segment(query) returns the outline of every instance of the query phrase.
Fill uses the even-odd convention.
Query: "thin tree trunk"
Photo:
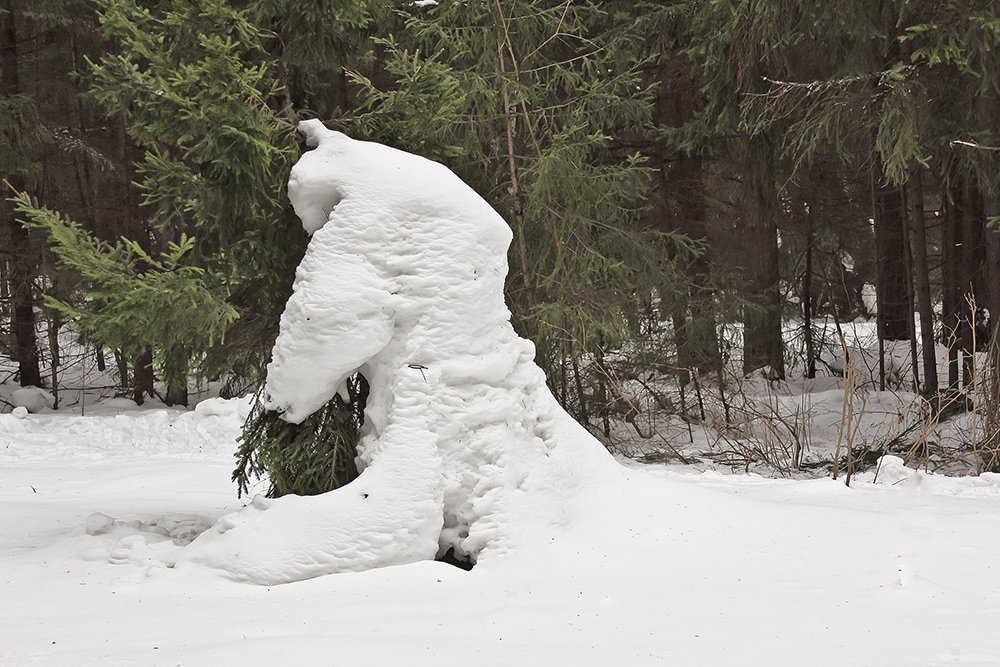
[[[580,403],[579,410],[580,420],[585,424],[589,424],[589,416],[587,406],[587,402],[577,358],[571,355],[570,358],[573,371],[576,388]]]
[[[135,358],[134,366],[133,399],[137,405],[143,405],[146,397],[155,395],[153,370],[152,369],[152,354],[151,350],[147,350]]]
[[[912,263],[917,311],[919,315],[924,383],[922,394],[927,398],[939,392],[936,358],[933,314],[930,289],[930,273],[928,259],[922,178],[919,172],[910,176],[906,190],[912,240]]]
[[[814,237],[812,223],[812,216],[806,211],[803,202],[795,202],[795,214],[805,217],[806,238],[805,261],[804,273],[802,280],[801,299],[803,311],[803,329],[806,352],[806,379],[814,379],[816,375],[816,357],[814,345],[812,325],[813,311],[813,251]]]
[[[913,383],[912,390],[916,393],[920,393],[920,379],[917,341],[913,316],[915,309],[915,300],[913,286],[913,266],[910,236],[905,230],[903,238],[904,248],[903,256],[904,262],[907,311],[909,315],[907,322],[908,326],[908,338],[910,346],[910,356],[912,379]]]
[[[942,341],[948,350],[948,387],[953,390],[959,388],[959,340],[958,336],[960,307],[960,279],[961,265],[958,260],[960,244],[960,230],[956,207],[952,200],[953,189],[944,193],[941,255],[942,273],[942,326],[943,332]]]
[[[691,381],[691,372],[694,366],[689,349],[687,332],[688,324],[686,320],[686,308],[679,304],[672,310],[671,317],[673,328],[675,346],[677,351],[678,382],[682,389]]]
[[[974,302],[978,291],[976,287],[978,281],[980,253],[979,243],[982,214],[978,194],[974,186],[966,179],[963,183],[961,213],[962,235],[960,303],[961,312],[960,323],[960,337],[962,352],[963,383],[966,387],[971,384],[974,364],[973,353],[973,328],[976,322],[976,314],[971,306],[970,300]]]
[[[813,251],[811,237],[806,248],[805,269],[802,287],[803,325],[807,362],[806,379],[814,379],[816,375],[816,357],[814,347],[812,324],[812,259]]]
[[[515,114],[509,91],[510,86],[506,52],[513,60],[513,53],[508,34],[508,19],[503,13],[500,1],[495,0],[495,6],[498,28],[503,31],[497,43],[497,52],[500,82],[503,104],[503,116],[505,123],[505,133],[507,154],[509,186],[510,194],[514,204],[515,229],[522,282],[530,304],[532,288],[532,284],[529,268],[526,236],[523,215],[522,199],[516,165],[515,124]]]
[[[116,348],[114,351],[114,356],[120,384],[123,396],[127,392],[130,387],[129,376],[129,370],[128,359],[122,350]]]
[[[61,357],[58,334],[62,324],[61,318],[58,311],[46,309],[49,316],[47,319],[47,333],[50,357],[50,391],[53,397],[53,409],[58,409],[60,401],[59,384],[59,367],[61,363]]]

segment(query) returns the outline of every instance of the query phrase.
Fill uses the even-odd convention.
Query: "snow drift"
[[[266,405],[296,424],[328,402],[354,372],[364,373],[371,387],[359,453],[359,479],[340,489],[316,497],[257,498],[245,511],[225,517],[187,549],[180,560],[213,566],[240,580],[268,584],[431,559],[450,550],[474,561],[499,555],[526,541],[536,540],[570,519],[581,483],[617,468],[601,445],[563,411],[547,389],[543,372],[533,363],[534,345],[515,334],[502,296],[511,229],[485,201],[443,165],[381,145],[353,140],[312,120],[299,124],[311,147],[290,172],[289,196],[311,239],[282,318],[265,389]]]

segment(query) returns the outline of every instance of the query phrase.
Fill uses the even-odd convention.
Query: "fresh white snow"
[[[904,469],[891,459],[873,484],[871,472],[856,478],[850,488],[830,479],[780,480],[679,467],[628,465],[620,485],[589,486],[571,527],[492,561],[486,558],[469,573],[433,560],[274,586],[236,583],[209,569],[164,567],[196,530],[241,507],[229,477],[244,402],[214,399],[192,411],[89,408],[85,418],[59,413],[0,419],[0,665],[236,665],[349,663],[427,665],[605,665],[609,664],[872,665],[1000,664],[1000,577],[995,560],[1000,546],[1000,475],[950,478]]]

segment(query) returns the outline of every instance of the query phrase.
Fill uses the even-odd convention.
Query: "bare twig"
[[[949,147],[961,146],[965,146],[988,151],[1000,151],[1000,147],[996,146],[988,146],[974,142],[959,140],[953,140],[949,142]]]

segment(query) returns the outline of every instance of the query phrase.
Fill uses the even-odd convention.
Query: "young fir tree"
[[[75,72],[85,55],[99,53],[105,48],[96,29],[95,13],[87,0],[40,0],[30,3],[7,2],[0,14],[6,47],[0,48],[0,105],[3,109],[0,133],[0,172],[9,185],[0,196],[0,216],[5,221],[0,234],[0,253],[10,253],[0,267],[0,299],[13,299],[14,332],[13,357],[38,367],[34,321],[45,319],[49,329],[46,363],[51,392],[58,393],[59,339],[53,334],[60,316],[49,309],[38,307],[37,291],[66,296],[74,290],[73,277],[52,267],[50,254],[44,252],[44,234],[25,232],[6,198],[14,192],[28,192],[50,207],[73,212],[84,227],[106,240],[113,240],[137,218],[129,206],[128,183],[132,180],[120,125],[110,121],[79,96],[86,84]],[[39,373],[21,368],[22,379],[38,385]]]
[[[246,14],[224,2],[207,0],[193,3],[162,3],[164,8],[156,12],[127,1],[108,3],[100,19],[106,35],[119,45],[120,53],[106,56],[91,66],[92,95],[100,105],[124,118],[129,135],[144,151],[137,168],[143,197],[159,242],[170,242],[184,233],[195,239],[190,260],[215,278],[241,316],[229,333],[230,345],[203,351],[210,375],[255,376],[273,337],[275,317],[288,294],[288,279],[305,240],[286,211],[285,181],[297,148],[293,128],[282,122],[273,106],[278,85],[273,76],[273,64],[260,43],[259,30]]]
[[[261,340],[246,340],[240,333],[260,329],[254,319],[274,317],[283,292],[287,292],[287,275],[275,274],[274,267],[290,266],[296,244],[282,241],[291,235],[278,224],[285,210],[282,177],[291,162],[294,145],[290,129],[276,121],[267,101],[275,88],[253,24],[223,2],[179,3],[156,11],[127,1],[106,3],[100,17],[105,37],[118,43],[119,50],[90,64],[91,95],[101,106],[122,118],[129,136],[142,150],[137,169],[151,233],[135,236],[114,246],[97,242],[80,225],[62,224],[39,208],[32,216],[30,200],[21,202],[22,211],[49,231],[57,254],[65,264],[83,270],[87,261],[96,264],[86,275],[93,293],[105,296],[125,287],[99,261],[104,253],[123,275],[151,276],[162,270],[194,269],[217,304],[191,312],[185,293],[166,290],[158,300],[150,298],[156,291],[123,294],[120,305],[109,310],[92,296],[72,313],[87,313],[85,330],[99,345],[138,350],[138,343],[122,340],[118,319],[133,313],[136,322],[156,318],[160,325],[137,333],[136,339],[148,343],[166,384],[168,403],[186,403],[188,376],[220,349],[221,335],[187,341],[182,334],[193,320],[205,319],[204,328],[216,332],[220,312],[226,325],[233,321],[226,308],[235,308],[244,316],[231,333],[239,345],[228,346],[229,358],[209,369],[213,375],[239,369],[240,353],[261,346]],[[162,254],[174,261],[158,267],[152,259]],[[162,302],[169,297],[179,299],[176,308]],[[91,251],[73,258],[82,248]]]
[[[285,188],[289,167],[297,154],[293,125],[303,113],[335,114],[344,101],[339,81],[352,39],[343,38],[366,21],[365,2],[261,2],[238,12],[222,1],[185,4],[148,22],[148,15],[118,8],[107,22],[127,48],[148,63],[145,102],[137,111],[126,69],[107,58],[94,72],[107,68],[108,77],[98,79],[98,98],[132,117],[142,143],[151,142],[143,169],[150,203],[157,205],[157,222],[191,224],[199,239],[199,263],[224,267],[223,281],[241,318],[226,334],[239,343],[208,357],[214,371],[235,369],[233,351],[243,349],[252,370],[261,368],[276,332],[277,315],[287,297],[292,271],[304,248],[302,229],[288,208]],[[234,478],[245,492],[251,476],[267,473],[270,483],[269,495],[320,493],[356,477],[354,447],[363,415],[365,381],[357,378],[348,402],[336,398],[301,425],[286,424],[279,415],[257,407],[245,426]]]
[[[79,306],[49,298],[49,304],[74,321],[78,327],[109,347],[134,355],[154,345],[162,349],[167,384],[179,380],[168,374],[175,369],[184,368],[195,351],[209,347],[221,338],[238,314],[209,286],[218,283],[204,269],[184,263],[185,257],[194,249],[194,240],[182,234],[177,243],[170,243],[158,257],[151,256],[134,241],[123,239],[113,246],[98,240],[63,215],[41,207],[25,193],[13,199],[27,226],[45,229],[52,240],[52,248],[63,268],[77,273],[88,289],[88,300]]]
[[[91,98],[119,120],[138,149],[139,190],[148,220],[148,233],[104,243],[79,225],[25,197],[18,201],[21,215],[48,233],[62,265],[83,275],[88,296],[80,302],[51,302],[101,345],[128,350],[152,350],[170,402],[184,402],[190,376],[229,379],[232,392],[260,381],[296,264],[305,246],[305,234],[288,206],[285,185],[298,150],[293,103],[318,104],[327,98],[322,82],[334,65],[328,52],[338,43],[330,22],[343,17],[343,29],[357,29],[363,18],[363,2],[322,3],[264,2],[242,8],[220,0],[138,3],[131,0],[100,1],[100,28],[115,50],[87,63]],[[269,472],[274,493],[319,493],[353,475],[353,455],[341,455],[352,448],[363,399],[361,392],[347,405],[333,401],[301,435],[290,449],[278,415],[256,413],[248,424],[236,477],[245,490],[246,473]],[[296,40],[313,40],[328,57],[308,69],[317,52]]]

